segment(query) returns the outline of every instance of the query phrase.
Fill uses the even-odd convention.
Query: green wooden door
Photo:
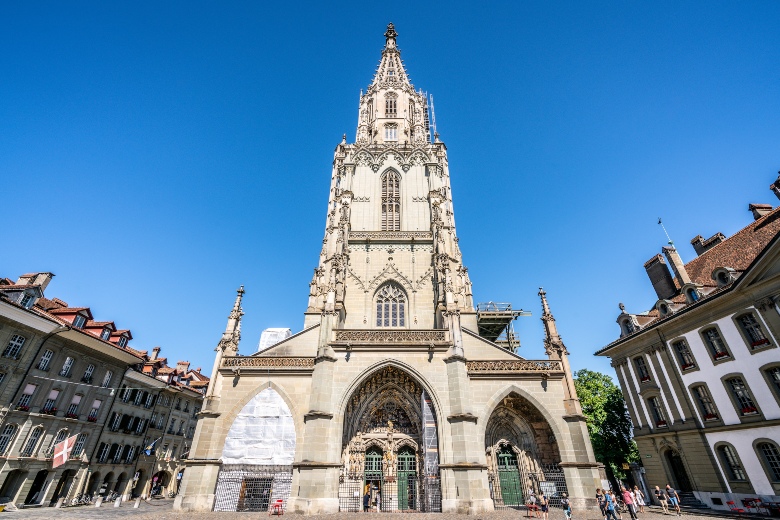
[[[416,489],[416,457],[415,453],[411,448],[405,447],[400,450],[398,456],[397,472],[398,478],[398,509],[403,510],[416,509],[416,501],[415,497]]]
[[[502,500],[505,506],[519,506],[523,504],[523,499],[517,463],[517,458],[513,451],[508,446],[501,449],[498,454],[498,466],[499,480]]]

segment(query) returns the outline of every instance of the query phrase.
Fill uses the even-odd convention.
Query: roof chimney
[[[43,293],[51,280],[55,275],[49,272],[44,272],[42,273],[33,273],[27,274],[20,276],[16,283],[20,285],[39,285]]]
[[[161,349],[159,346],[157,346],[152,349],[152,354],[150,358],[150,360],[156,360]]]
[[[681,285],[690,284],[691,280],[686,270],[683,262],[676,249],[672,246],[664,246],[662,249],[670,265],[672,270],[679,281]]]
[[[749,204],[749,209],[753,214],[754,220],[758,220],[766,215],[772,211],[772,206],[769,204]]]
[[[705,240],[700,234],[690,241],[699,257],[701,255],[713,247],[717,245],[726,240],[726,236],[719,232],[708,239]]]
[[[660,254],[657,254],[643,265],[645,268],[655,291],[659,299],[666,299],[670,298],[676,294],[676,289],[671,275],[664,259]]]
[[[201,367],[197,367],[195,371],[198,373],[201,373]]]

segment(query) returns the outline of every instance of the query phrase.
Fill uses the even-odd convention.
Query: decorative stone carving
[[[559,361],[537,360],[495,360],[491,361],[466,361],[466,368],[469,373],[474,372],[550,372],[563,371],[562,363]]]
[[[222,367],[249,367],[272,368],[289,368],[293,367],[310,368],[314,367],[314,357],[242,357],[244,356],[230,357],[223,357]]]
[[[340,342],[390,344],[406,343],[411,344],[427,344],[430,342],[446,342],[446,330],[366,330],[342,329],[340,330],[335,330],[335,341]]]
[[[425,240],[432,241],[432,233],[425,231],[351,231],[349,234],[349,241],[360,240],[406,240],[411,239],[424,241]]]

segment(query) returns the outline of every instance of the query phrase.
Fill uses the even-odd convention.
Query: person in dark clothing
[[[367,490],[365,494],[363,497],[363,508],[364,512],[368,512],[370,507],[370,494]]]

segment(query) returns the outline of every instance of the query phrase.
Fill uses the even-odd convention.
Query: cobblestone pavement
[[[85,506],[56,509],[52,508],[41,508],[20,510],[15,512],[2,513],[0,520],[16,517],[33,520],[89,520],[103,518],[126,518],[136,520],[253,520],[270,518],[267,513],[182,513],[172,511],[173,500],[155,500],[150,503],[142,502],[137,510],[133,508],[134,502],[124,503],[118,508],[114,508],[112,504],[106,504],[99,508],[92,506]],[[461,520],[522,520],[527,518],[524,511],[504,510],[474,516],[434,513],[389,513],[383,516],[376,513],[342,513],[305,517],[312,520],[364,520],[372,518],[376,520],[392,520],[402,516],[415,520],[447,520],[454,518]],[[639,520],[660,520],[676,518],[675,514],[666,516],[651,510],[639,516]],[[575,512],[573,520],[602,520],[597,509],[582,515]],[[711,514],[696,514],[685,512],[682,520],[712,520],[716,517]],[[562,510],[554,510],[550,512],[548,520],[565,520]],[[624,515],[624,520],[630,520],[629,515]]]

